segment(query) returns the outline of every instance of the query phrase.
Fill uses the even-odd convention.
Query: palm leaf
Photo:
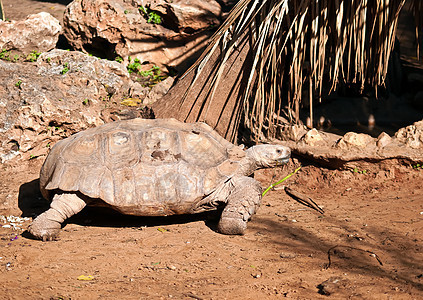
[[[2,1],[0,0],[0,20],[5,20],[5,16],[3,6]]]
[[[215,53],[221,53],[215,63],[214,72],[207,93],[208,97],[202,105],[207,108],[214,105],[213,97],[225,70],[229,70],[226,63],[241,39],[248,35],[252,62],[250,70],[243,70],[249,75],[238,78],[247,86],[239,99],[242,108],[244,125],[250,129],[255,139],[274,136],[279,122],[285,119],[292,123],[300,123],[300,107],[309,106],[310,124],[313,124],[313,104],[324,96],[344,85],[355,85],[360,92],[368,85],[375,87],[384,85],[389,57],[394,43],[398,14],[406,0],[356,0],[352,1],[340,0],[300,0],[240,0],[217,32],[213,35],[206,50],[199,59],[185,74],[194,73],[191,87],[201,77],[204,65],[208,63]],[[421,5],[419,0],[414,0],[416,7]]]

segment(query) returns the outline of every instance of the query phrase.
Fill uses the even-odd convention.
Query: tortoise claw
[[[43,235],[42,237],[42,241],[44,242],[51,241],[55,241],[59,238],[58,237],[57,235]]]
[[[59,228],[55,228],[55,226],[49,227],[45,227],[45,223],[44,222],[40,222],[40,218],[39,220],[35,219],[32,224],[28,227],[28,231],[31,235],[37,239],[41,239],[43,242],[56,240],[58,235],[60,231],[60,224],[57,223]],[[50,225],[57,225],[54,223],[50,223]],[[44,219],[42,218],[41,218],[42,221]]]
[[[218,231],[223,234],[230,235],[242,235],[245,233],[247,226],[247,222],[239,218],[234,218],[222,217],[219,222],[218,225]]]

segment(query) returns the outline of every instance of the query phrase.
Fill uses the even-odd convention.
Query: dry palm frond
[[[376,87],[384,84],[390,53],[394,43],[398,14],[406,0],[322,0],[318,1],[314,0],[240,0],[231,12],[225,22],[211,39],[209,46],[197,62],[187,72],[196,72],[193,81],[200,77],[203,68],[215,51],[220,50],[220,58],[217,62],[209,90],[208,107],[212,105],[213,96],[224,71],[226,62],[236,47],[239,40],[248,35],[250,44],[251,70],[245,70],[250,75],[242,77],[246,87],[241,98],[245,124],[251,131],[256,139],[263,135],[270,136],[274,134],[277,121],[284,115],[291,122],[298,123],[300,108],[307,101],[310,108],[310,116],[312,120],[313,102],[320,99],[323,95],[337,89],[340,84],[352,84],[362,91],[367,84]]]
[[[412,7],[415,19],[415,33],[417,48],[416,46],[417,58],[418,60],[420,57],[420,42],[421,44],[420,32],[423,28],[423,3],[419,0],[412,0]]]
[[[0,0],[0,20],[5,20],[5,18],[3,6],[2,1]]]

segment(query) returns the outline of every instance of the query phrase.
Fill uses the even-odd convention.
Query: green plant
[[[127,69],[129,73],[138,73],[139,71],[140,66],[141,68],[141,63],[139,59],[137,58],[135,58],[133,62],[128,64]],[[131,57],[129,57],[130,62],[131,61]]]
[[[9,60],[10,60],[10,52],[5,49],[2,49],[0,53],[0,59]]]
[[[17,54],[13,56],[13,61],[16,62],[19,60],[20,56]]]
[[[69,63],[67,62],[63,64],[63,68],[60,73],[63,75],[67,73],[69,70]]]
[[[162,73],[159,67],[155,65],[149,69],[147,70],[141,70],[141,61],[137,58],[134,59],[132,63],[132,57],[128,57],[128,58],[130,62],[127,67],[127,69],[130,74],[134,73],[141,76],[143,78],[136,78],[136,80],[145,82],[149,82],[145,85],[149,86],[153,85],[167,78],[167,75],[162,75]]]
[[[87,98],[83,100],[82,103],[84,105],[88,105],[89,103],[89,98],[88,100]]]
[[[161,72],[158,66],[154,66],[150,69],[145,71],[139,71],[139,74],[144,77],[155,76],[161,75],[160,74]]]
[[[362,174],[367,174],[367,170],[359,170],[358,168],[354,168],[352,171],[355,173]]]
[[[158,13],[143,6],[140,6],[138,9],[147,20],[147,23],[150,23],[159,25],[162,23],[162,19],[160,15]]]
[[[412,165],[413,169],[423,169],[423,165],[419,164],[415,164],[417,165]]]
[[[279,181],[275,183],[270,185],[262,194],[262,197],[264,197],[267,192],[276,186],[280,184],[291,177],[293,175],[298,172],[301,168],[301,166],[300,166],[291,173],[289,174],[285,177]]]
[[[30,54],[28,54],[27,58],[26,56],[26,61],[35,62],[41,54],[42,53],[35,50],[32,50]]]
[[[18,80],[15,84],[16,87],[20,88],[22,83],[22,80]]]
[[[117,56],[116,58],[115,56],[115,61],[121,63],[123,62],[123,58],[119,56]]]
[[[147,10],[144,6],[140,6],[139,8],[138,6],[138,10],[144,15],[148,15]]]
[[[151,84],[155,84],[167,78],[167,75],[162,75],[162,73],[159,67],[157,66],[153,66],[150,70],[144,71],[140,71],[140,75],[144,77],[149,77],[149,80]]]

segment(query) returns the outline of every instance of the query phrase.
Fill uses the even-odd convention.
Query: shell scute
[[[100,192],[100,183],[103,177],[103,175],[106,171],[105,167],[101,165],[94,166],[90,165],[82,168],[81,174],[81,178],[79,180],[79,191],[84,194],[90,197],[95,198],[99,196]]]
[[[94,161],[98,161],[100,159],[99,150],[100,149],[98,136],[94,135],[81,135],[77,134],[70,140],[66,146],[62,151],[62,156],[64,160],[68,163],[74,163],[79,164],[83,163],[86,164],[90,164]]]
[[[155,191],[156,173],[156,166],[151,166],[144,164],[139,164],[134,168],[135,186],[135,190],[137,199],[138,199],[147,205],[156,203],[157,199]]]
[[[104,133],[105,146],[104,155],[105,164],[109,169],[113,170],[125,168],[137,164],[139,160],[139,156],[136,138],[132,132],[128,132],[121,130],[115,130],[113,131]]]
[[[197,166],[203,169],[208,169],[216,166],[222,162],[227,159],[227,153],[226,148],[223,147],[213,139],[210,138],[202,132],[190,131],[192,132],[183,132],[179,134],[180,139],[181,143],[181,150],[182,158],[189,164]]]
[[[135,191],[135,179],[133,171],[131,168],[124,168],[116,170],[112,173],[113,178],[114,196],[114,205],[121,206],[132,206],[136,203],[139,202],[136,196]]]
[[[106,169],[101,178],[99,186],[99,193],[98,197],[107,203],[112,205],[115,201],[114,196],[114,183],[112,173],[109,169]]]
[[[61,180],[58,185],[58,188],[65,191],[78,191],[80,178],[81,176],[81,169],[79,165],[75,164],[65,164],[64,167],[63,174],[66,174],[64,180]]]
[[[142,151],[141,157],[141,161],[144,163],[158,164],[171,163],[176,163],[181,157],[181,152],[179,144],[179,139],[177,134],[174,130],[158,128],[154,128],[147,131],[143,132],[139,143],[143,147],[139,150]]]

